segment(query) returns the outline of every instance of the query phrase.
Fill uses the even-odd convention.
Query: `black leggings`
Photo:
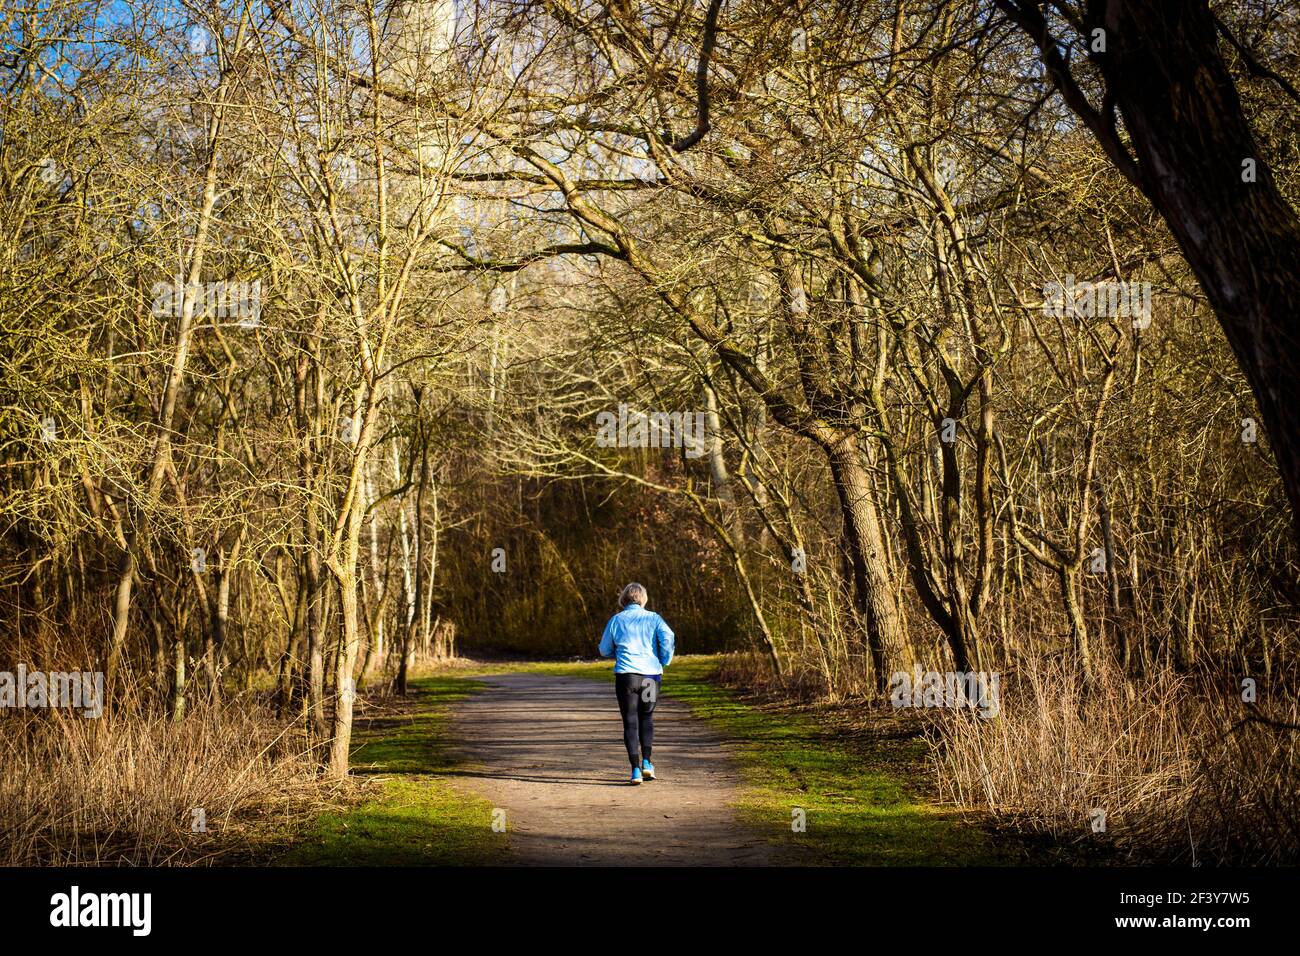
[[[660,687],[661,675],[645,675],[629,673],[616,674],[616,691],[624,729],[624,742],[632,767],[640,767],[642,759],[650,760],[653,742],[653,714]]]

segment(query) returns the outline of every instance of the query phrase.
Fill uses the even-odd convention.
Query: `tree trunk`
[[[105,695],[110,698],[115,689],[117,668],[120,656],[125,646],[137,565],[135,553],[135,533],[132,532],[120,561],[114,607],[114,625],[107,656],[105,682]]]
[[[323,735],[327,729],[324,708],[324,625],[322,609],[322,579],[320,559],[313,544],[307,552],[304,571],[306,579],[306,679],[304,688],[310,727],[317,736]]]
[[[728,531],[737,549],[743,553],[746,548],[743,518],[736,504],[731,478],[725,461],[722,437],[722,426],[716,391],[707,382],[704,387],[706,432],[703,437],[706,446],[707,458],[715,496],[723,503],[725,519]]]
[[[872,665],[874,686],[881,693],[887,693],[892,663],[904,669],[906,643],[889,578],[878,505],[870,475],[863,463],[857,440],[850,435],[826,451],[841,508],[844,542],[847,548],[853,580],[856,609],[861,616],[865,639]]]
[[[204,663],[208,684],[215,692],[219,684],[222,668],[221,663],[228,631],[231,581],[232,571],[230,566],[234,553],[233,548],[231,553],[219,552],[217,565],[215,569],[216,580],[211,609],[209,636],[204,652]]]
[[[170,708],[172,719],[178,721],[184,717],[186,705],[186,651],[184,635],[184,618],[176,623],[173,639],[173,678],[171,692]]]
[[[333,776],[342,777],[348,774],[355,691],[353,684],[353,671],[359,648],[360,636],[355,569],[357,565],[355,553],[344,556],[342,567],[333,569],[339,588],[343,630],[341,641],[335,660],[335,708],[327,771]]]
[[[371,639],[362,670],[363,676],[368,675],[372,667],[372,662],[378,662],[382,668],[384,655],[385,633],[385,604],[387,576],[386,571],[381,577],[378,532],[379,516],[377,512],[371,515],[369,522],[369,538],[371,589],[373,593],[374,612],[370,616]],[[372,475],[368,473],[366,481],[366,497],[368,502],[374,502],[376,494],[375,483]]]
[[[1085,686],[1091,686],[1094,679],[1094,667],[1088,640],[1087,627],[1082,608],[1077,578],[1078,566],[1064,565],[1058,571],[1061,589],[1062,601],[1069,625],[1071,638],[1082,670]]]
[[[295,415],[301,437],[298,452],[298,480],[305,499],[302,518],[302,555],[299,573],[303,589],[304,613],[302,617],[304,657],[302,664],[303,695],[309,728],[316,737],[324,736],[326,725],[323,700],[324,691],[323,646],[321,603],[321,566],[319,550],[321,543],[319,508],[316,497],[317,465],[317,444],[321,431],[318,415],[320,404],[320,374],[315,375],[316,395],[311,395],[312,373],[315,353],[303,347],[294,370],[294,391]],[[315,327],[320,328],[323,318],[318,312]]]
[[[1130,671],[1132,660],[1131,650],[1121,617],[1122,611],[1120,588],[1120,575],[1111,516],[1109,497],[1105,483],[1099,480],[1097,484],[1097,502],[1104,549],[1108,599],[1111,616],[1111,625],[1121,666],[1126,673]]]
[[[398,499],[399,525],[398,529],[402,555],[403,588],[402,595],[405,614],[400,626],[397,630],[394,650],[399,656],[394,682],[395,692],[402,696],[406,693],[407,664],[411,639],[418,609],[415,599],[415,573],[412,568],[412,545],[405,504],[402,499]],[[397,438],[392,438],[392,454],[395,480],[400,483],[402,474]],[[418,564],[418,554],[415,559]]]

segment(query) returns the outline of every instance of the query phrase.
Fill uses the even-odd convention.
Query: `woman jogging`
[[[631,582],[620,592],[621,611],[612,617],[605,627],[599,648],[602,657],[615,657],[616,691],[624,728],[624,741],[632,768],[630,784],[636,785],[655,778],[655,771],[650,759],[653,745],[653,712],[660,688],[663,669],[670,663],[674,653],[674,633],[657,613],[644,610],[649,596],[641,584]]]

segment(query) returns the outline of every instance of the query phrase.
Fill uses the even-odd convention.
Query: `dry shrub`
[[[190,865],[216,862],[245,847],[242,824],[252,815],[309,800],[312,790],[312,767],[299,738],[271,719],[252,699],[194,701],[181,722],[129,702],[94,720],[69,710],[0,711],[0,833],[0,865]],[[196,807],[204,810],[207,832],[191,832]]]
[[[958,805],[984,807],[1006,823],[1047,833],[1062,843],[1095,841],[1135,861],[1200,862],[1211,864],[1295,863],[1297,853],[1296,821],[1300,818],[1300,778],[1295,757],[1296,700],[1233,706],[1223,691],[1225,680],[1214,682],[1160,670],[1134,680],[1103,668],[1092,691],[1085,694],[1075,671],[1062,662],[1038,660],[1003,678],[1000,715],[992,720],[961,712],[946,713],[934,724],[932,762],[942,796]],[[1093,833],[1091,813],[1104,810],[1106,831]]]
[[[869,657],[858,633],[849,629],[850,621],[837,617],[832,604],[816,629],[802,626],[797,618],[785,618],[773,613],[769,622],[779,634],[778,647],[784,671],[783,677],[778,679],[770,657],[766,652],[754,648],[758,637],[751,638],[751,648],[722,655],[718,677],[728,686],[746,688],[758,694],[778,699],[836,704],[872,696],[874,691]]]

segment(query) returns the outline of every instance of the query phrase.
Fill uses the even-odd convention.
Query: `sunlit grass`
[[[402,714],[359,720],[352,764],[355,775],[375,777],[380,792],[361,804],[322,815],[294,841],[295,845],[276,862],[286,865],[317,866],[347,865],[378,866],[482,865],[503,862],[508,835],[491,830],[491,803],[456,786],[451,780],[459,763],[450,748],[447,724],[450,705],[482,688],[481,683],[465,677],[438,675],[415,679],[410,686],[414,706]]]

